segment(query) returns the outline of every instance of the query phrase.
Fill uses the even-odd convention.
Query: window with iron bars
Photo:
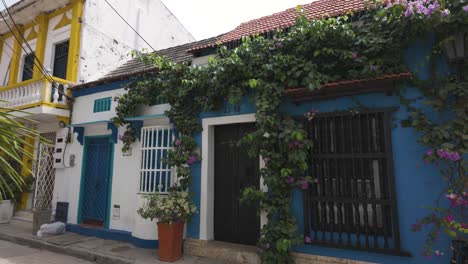
[[[172,143],[175,137],[173,130],[167,126],[154,126],[150,127],[143,127],[141,130],[141,159],[139,193],[153,193],[157,192],[162,193],[167,193],[169,189],[172,185],[175,177],[173,177],[174,173],[173,168],[165,162],[169,151],[172,147]]]
[[[319,114],[311,121],[304,121],[308,136],[315,142],[310,154],[308,175],[317,179],[315,184],[310,185],[309,189],[304,191],[304,222],[306,243],[327,246],[362,250],[401,255],[407,255],[401,251],[394,181],[391,138],[391,109],[377,109],[360,112],[339,112]]]

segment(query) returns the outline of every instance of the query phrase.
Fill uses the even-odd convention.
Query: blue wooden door
[[[102,225],[105,223],[108,212],[108,198],[110,174],[111,174],[112,145],[110,137],[98,137],[94,138],[87,138],[85,142],[85,172],[84,170],[81,218],[83,223],[88,223]]]

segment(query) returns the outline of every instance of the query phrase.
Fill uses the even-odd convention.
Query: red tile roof
[[[344,80],[327,83],[321,86],[320,89],[312,90],[305,88],[292,88],[286,90],[285,95],[289,97],[294,101],[299,101],[330,98],[341,96],[374,92],[380,92],[392,89],[395,82],[402,80],[410,79],[412,75],[408,72],[404,72],[400,73],[382,75],[377,77],[362,79]]]
[[[290,27],[294,24],[297,16],[297,12],[296,8],[290,8],[290,9],[243,23],[233,30],[221,36],[213,42],[197,46],[191,48],[190,51],[194,51],[215,46],[220,43],[222,44],[241,39],[242,37],[257,34],[266,33],[278,29],[282,29]],[[311,3],[303,5],[302,6],[309,19],[315,19],[323,17],[332,17],[342,15],[350,12],[361,11],[366,8],[363,0],[318,0]]]

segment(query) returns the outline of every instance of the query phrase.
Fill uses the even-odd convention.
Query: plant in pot
[[[184,191],[180,191],[178,187],[174,187],[166,194],[161,194],[157,193],[153,194],[145,195],[146,201],[142,207],[138,209],[138,213],[142,218],[152,220],[157,219],[159,248],[158,250],[159,260],[164,261],[173,262],[182,257],[182,241],[183,237],[184,223],[190,220],[192,216],[196,211],[196,207],[191,200],[188,193]]]

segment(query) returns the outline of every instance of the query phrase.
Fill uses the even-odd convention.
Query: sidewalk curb
[[[126,259],[118,257],[101,254],[90,251],[84,249],[74,248],[73,245],[65,247],[52,244],[32,237],[17,236],[9,234],[0,233],[0,240],[3,240],[26,246],[28,246],[39,249],[43,250],[47,250],[55,253],[67,255],[75,257],[92,262],[95,262],[101,264],[132,264],[136,262],[131,259]]]

